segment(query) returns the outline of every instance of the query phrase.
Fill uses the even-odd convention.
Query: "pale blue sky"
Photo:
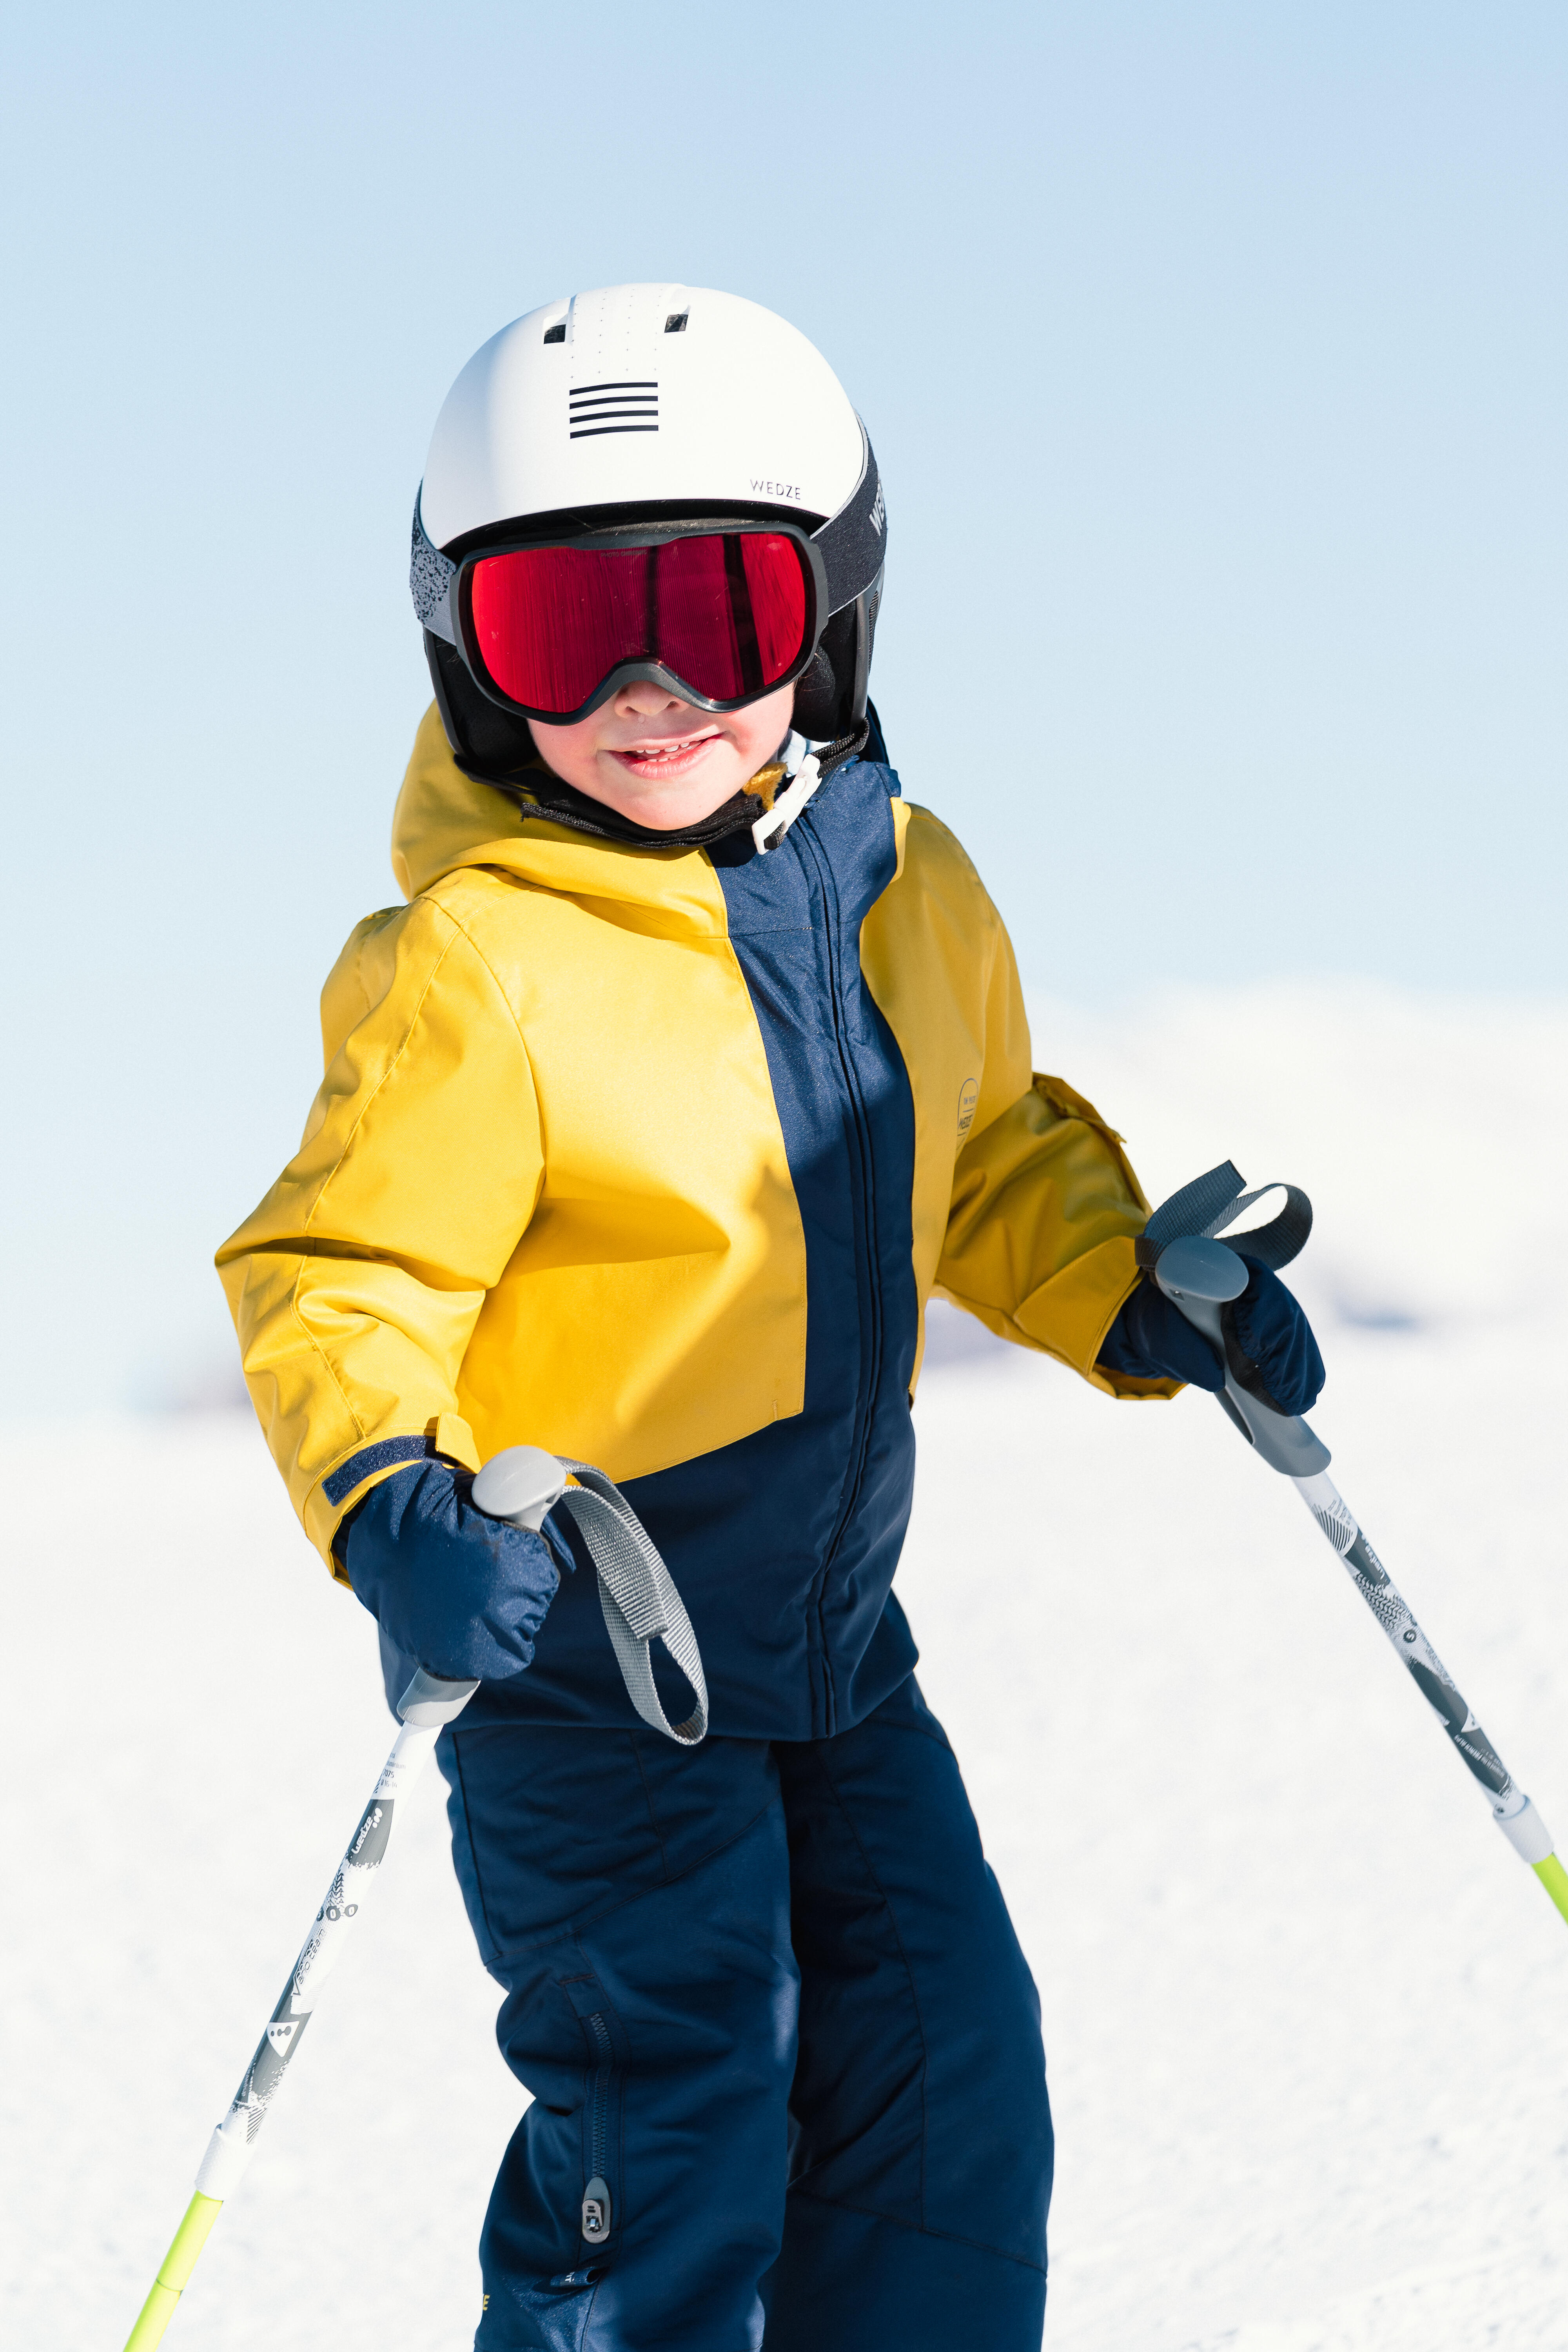
[[[577,286],[664,277],[736,289],[782,310],[821,345],[869,423],[888,488],[891,565],[874,686],[906,789],[956,825],[993,887],[1034,982],[1079,997],[1163,981],[1354,971],[1447,990],[1561,990],[1563,858],[1568,17],[1558,5],[1123,5],[972,8],[689,5],[87,9],[65,0],[4,35],[3,424],[11,558],[5,568],[10,1344],[2,1402],[14,1411],[142,1399],[225,1344],[210,1255],[291,1150],[317,1076],[316,990],[352,922],[392,897],[386,819],[426,684],[405,587],[407,520],[434,413],[468,353],[510,316]]]

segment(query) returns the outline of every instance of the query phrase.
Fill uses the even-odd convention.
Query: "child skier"
[[[933,1291],[1118,1397],[1223,1384],[1218,1359],[1133,1262],[1148,1206],[1115,1135],[1068,1085],[1035,1074],[1010,942],[963,852],[935,818],[901,800],[866,697],[887,532],[876,462],[858,415],[820,355],[781,319],[736,297],[664,284],[584,293],[516,320],[464,368],[438,419],[415,516],[412,587],[435,688],[395,814],[394,867],[406,903],[357,927],[322,993],[324,1076],[298,1156],[220,1256],[255,1404],[307,1532],[376,1619],[394,1700],[417,1664],[482,1686],[441,1745],[457,1869],[484,1961],[504,1988],[500,2046],[532,2098],[503,2160],[482,2235],[480,2347],[617,2352],[1035,2352],[1042,2330],[1052,2143],[1037,1998],[943,1734],[914,1684],[915,1645],[890,1586],[911,1502],[913,1391]],[[624,1687],[580,1537],[560,1509],[540,1537],[485,1517],[468,1498],[480,1463],[520,1442],[598,1465],[623,1487],[671,1570],[701,1643],[711,1732],[688,1746],[647,1727]],[[1259,1266],[1233,1312],[1235,1341],[1286,1412],[1311,1402],[1322,1369],[1300,1308]],[[675,1722],[692,1695],[662,1661],[660,1692]]]

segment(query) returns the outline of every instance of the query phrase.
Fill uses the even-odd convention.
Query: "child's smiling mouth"
[[[688,700],[655,681],[630,681],[584,719],[571,722],[532,722],[532,740],[552,774],[641,824],[667,832],[705,821],[731,803],[777,753],[790,729],[795,692],[793,684],[754,698],[732,711],[714,711]]]
[[[642,779],[655,781],[686,773],[696,765],[709,747],[721,740],[719,728],[712,726],[700,731],[665,740],[646,741],[631,748],[611,750],[610,754],[626,772]]]

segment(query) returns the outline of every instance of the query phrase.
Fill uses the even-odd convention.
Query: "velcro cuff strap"
[[[349,1458],[323,1482],[322,1490],[328,1502],[335,1507],[344,1502],[359,1485],[385,1470],[432,1458],[437,1450],[431,1438],[423,1434],[385,1439],[364,1448]]]

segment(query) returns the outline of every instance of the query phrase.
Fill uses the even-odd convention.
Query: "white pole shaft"
[[[479,1685],[477,1681],[447,1680],[419,1668],[398,1705],[402,1724],[375,1787],[229,2109],[212,2135],[195,2183],[198,2193],[220,2201],[228,2199],[245,2173],[259,2131],[327,1979],[362,1909],[389,1843],[395,1803],[406,1798],[429,1759],[441,1729],[456,1718]],[[480,1508],[536,1531],[566,1484],[560,1462],[539,1449],[518,1446],[494,1458],[475,1481],[474,1499]]]
[[[1392,1582],[1340,1492],[1326,1472],[1290,1480],[1324,1535],[1336,1550],[1394,1648],[1439,1717],[1451,1742],[1489,1801],[1494,1821],[1521,1858],[1533,1866],[1548,1860],[1554,1851],[1551,1833],[1529,1797],[1518,1788],[1405,1601]]]
[[[321,1990],[359,1916],[387,1848],[396,1801],[406,1798],[431,1757],[441,1726],[405,1723],[400,1729],[373,1793],[315,1918],[279,2000],[228,2111],[213,2134],[195,2182],[198,2192],[221,2200],[230,2197],[247,2167],[258,2135]]]

